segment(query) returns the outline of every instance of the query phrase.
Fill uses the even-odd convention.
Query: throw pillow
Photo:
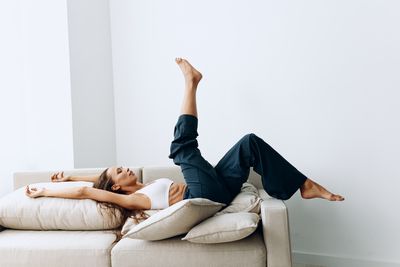
[[[232,201],[228,206],[216,214],[214,215],[216,216],[228,213],[243,212],[247,212],[260,213],[260,209],[261,199],[258,190],[255,186],[250,183],[245,182],[242,186],[241,191]]]
[[[125,222],[121,230],[121,234],[124,235],[133,227],[142,222],[146,220],[146,218],[144,219],[135,220],[134,218],[129,217]],[[149,217],[160,211],[161,210],[144,210],[143,212]]]
[[[259,215],[255,213],[243,212],[238,212],[236,213],[228,213],[217,216],[214,216],[193,227],[182,240],[186,240],[195,243],[221,243],[239,240],[248,236],[254,232],[257,228],[259,220]]]
[[[127,237],[135,239],[152,240],[160,240],[165,239],[182,234],[187,233],[192,227],[213,215],[222,208],[225,204],[216,202],[203,198],[194,198],[192,199],[186,199],[178,202],[165,209],[161,210],[142,222],[134,226],[130,229],[127,232],[123,237]]]
[[[101,230],[118,228],[122,223],[120,213],[116,209],[117,218],[115,218],[108,212],[99,208],[96,201],[89,199],[71,199],[48,197],[31,198],[25,195],[25,187],[21,187],[15,191],[8,194],[0,199],[0,225],[9,228],[31,230]],[[60,182],[58,183],[38,183],[30,185],[30,187],[57,189],[70,187],[93,186],[93,183],[87,182]]]

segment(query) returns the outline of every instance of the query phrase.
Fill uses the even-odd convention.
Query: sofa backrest
[[[176,182],[183,183],[185,182],[180,167],[176,166],[145,166],[147,167],[143,167],[142,172],[143,182],[146,183],[154,180],[160,178],[168,178]],[[251,169],[250,172],[249,176],[248,181],[254,185],[258,188],[263,188],[262,186],[261,177]]]
[[[142,172],[142,179],[143,183],[147,183],[159,178],[168,178],[178,183],[185,183],[180,167],[176,166],[146,166],[148,167],[143,167]]]
[[[52,171],[20,171],[14,173],[14,190],[27,185],[30,184],[42,182],[51,182],[51,175],[61,170],[54,170]],[[83,175],[81,176],[100,175],[106,168],[86,168],[84,169],[80,169],[64,170],[64,176],[69,175],[78,176]],[[137,176],[140,182],[142,180],[142,167],[129,167]]]
[[[140,182],[146,183],[154,180],[160,178],[168,178],[176,182],[185,183],[180,167],[176,166],[149,166],[145,167],[128,167],[135,172]],[[50,176],[60,170],[55,170],[53,171],[22,171],[14,173],[14,190],[26,185],[41,182],[50,182]],[[106,168],[86,168],[84,169],[79,169],[65,170],[63,175],[77,175],[75,176],[83,175],[81,176],[90,175],[98,175]],[[254,185],[258,188],[263,188],[260,176],[251,169],[248,181]]]

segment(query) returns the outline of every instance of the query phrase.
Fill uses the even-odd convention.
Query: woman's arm
[[[29,188],[29,185],[27,185],[25,194],[30,197],[32,198],[45,197],[57,197],[61,198],[78,199],[82,199],[84,198],[84,194],[85,187],[77,187],[58,189],[36,188]]]
[[[95,176],[68,176],[68,181],[83,181],[92,182],[94,183],[98,180],[99,176],[97,175]]]
[[[99,176],[100,175],[85,176],[64,176],[64,172],[60,172],[53,174],[51,177],[51,181],[53,182],[57,182],[76,181],[83,181],[92,182],[94,183],[98,180]]]
[[[91,187],[85,187],[83,194],[84,194],[85,198],[89,198],[98,201],[103,202],[107,202],[115,204],[127,209],[133,210],[140,209],[150,209],[150,207],[146,207],[142,197],[137,195],[133,194],[128,195],[115,193],[108,191]]]
[[[78,187],[59,189],[33,188],[29,188],[29,184],[26,188],[26,195],[32,198],[43,197],[54,197],[76,199],[90,199],[102,202],[107,202],[115,204],[127,209],[135,210],[136,209],[148,209],[140,197],[134,194],[128,195],[119,194],[100,189],[89,187]]]

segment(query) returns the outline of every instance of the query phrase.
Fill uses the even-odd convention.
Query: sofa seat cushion
[[[1,266],[14,267],[37,266],[46,267],[55,266],[59,267],[68,266],[84,266],[109,267],[111,263],[110,252],[116,237],[111,231],[38,231],[16,230],[8,229],[0,232],[0,258]]]
[[[133,267],[138,266],[143,267],[150,266],[148,267],[161,266],[166,267],[170,266],[177,267],[197,267],[211,266],[220,267],[248,266],[257,267],[266,266],[266,250],[260,229],[259,228],[256,232],[244,239],[232,242],[215,244],[199,244],[181,240],[182,235],[159,241],[148,241],[136,239],[124,238],[115,245],[111,252],[112,266],[124,267],[125,266]]]

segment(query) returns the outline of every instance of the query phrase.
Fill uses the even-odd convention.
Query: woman
[[[100,202],[118,206],[128,211],[154,209],[163,209],[183,199],[200,197],[227,204],[239,193],[243,183],[247,181],[251,166],[261,177],[263,186],[269,195],[278,199],[287,200],[299,189],[303,199],[321,198],[332,201],[344,201],[343,197],[330,192],[320,185],[303,175],[277,152],[260,138],[253,134],[246,135],[231,148],[215,167],[211,166],[201,155],[196,138],[198,121],[197,117],[196,94],[198,84],[202,78],[202,74],[198,71],[185,59],[177,58],[176,62],[179,66],[185,78],[185,89],[181,112],[174,130],[174,139],[171,144],[170,157],[176,165],[180,165],[186,184],[173,182],[166,178],[158,179],[147,185],[138,182],[137,177],[129,168],[117,167],[110,167],[103,171],[100,176],[84,177],[64,177],[62,173],[56,173],[51,177],[52,181],[72,181],[77,180],[94,182],[94,187],[85,187],[69,188],[56,190],[43,188],[39,189],[26,187],[26,195],[33,198],[45,196],[80,199],[92,199]]]

